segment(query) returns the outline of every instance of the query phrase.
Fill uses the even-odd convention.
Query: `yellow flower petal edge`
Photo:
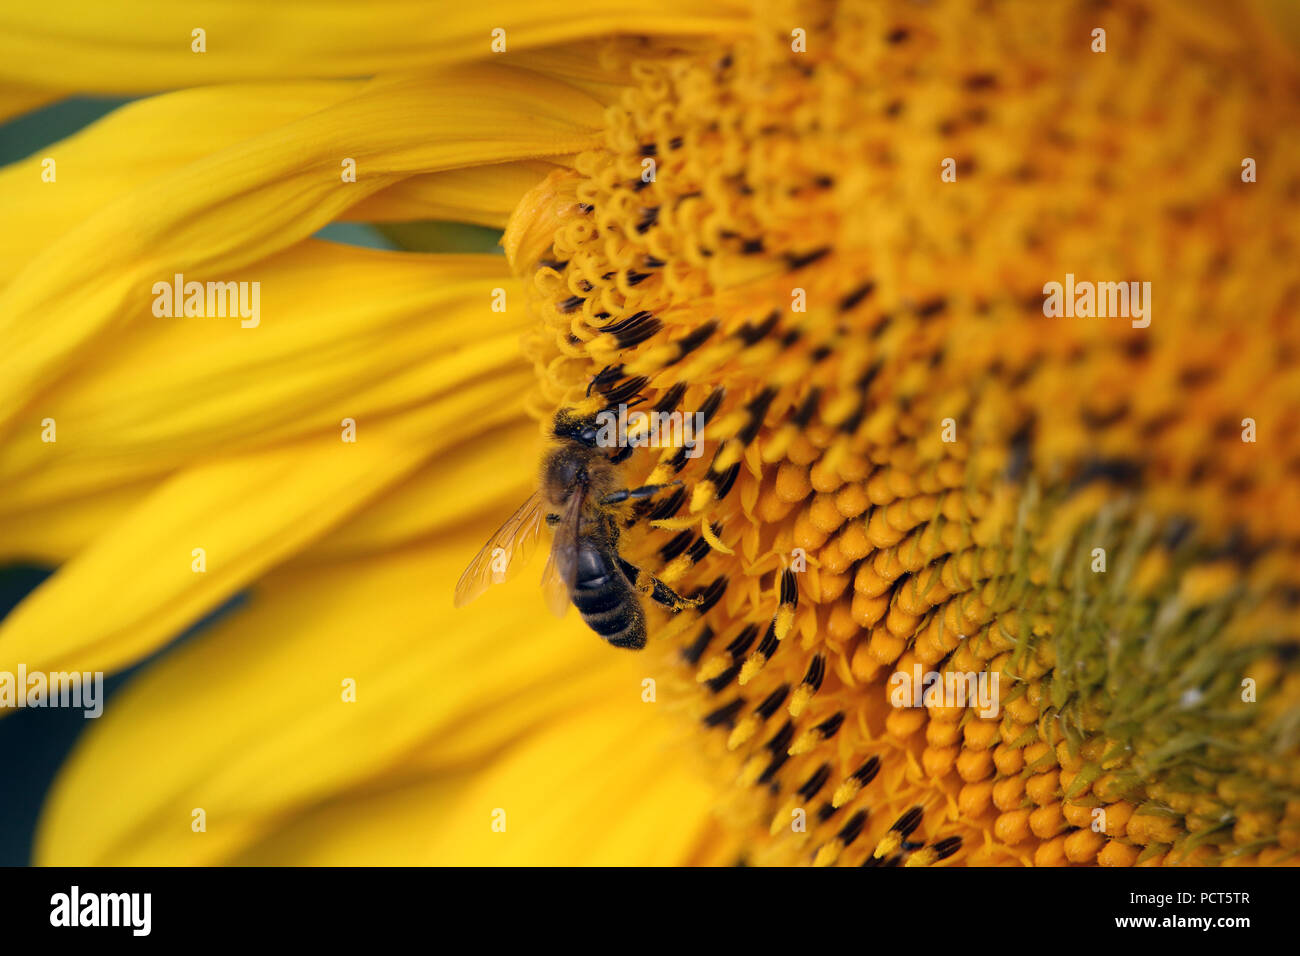
[[[137,506],[159,484],[160,479],[148,479],[101,490],[95,493],[58,501],[47,506],[31,508],[5,515],[0,522],[0,560],[6,562],[29,562],[49,566],[57,566],[68,560],[91,542],[106,529],[120,521],[121,515]]]
[[[164,473],[202,456],[238,453],[327,430],[336,438],[343,417],[374,425],[379,417],[439,396],[470,376],[518,364],[518,338],[528,317],[517,284],[498,255],[435,255],[369,250],[309,239],[250,268],[248,276],[259,283],[261,321],[256,328],[243,328],[240,318],[146,317],[107,341],[94,358],[36,404],[26,427],[0,446],[0,513],[19,512],[108,485]],[[517,308],[493,313],[494,291],[499,289]],[[54,420],[57,442],[41,442],[41,421]]]
[[[335,104],[361,91],[363,81],[337,81],[238,84],[181,91],[128,103],[71,136],[0,170],[0,194],[6,198],[0,209],[0,289],[50,243],[86,219],[88,213],[124,195],[146,189],[151,182],[190,163]],[[46,160],[53,160],[53,182],[44,178]]]
[[[520,411],[517,417],[467,436],[453,455],[436,458],[354,514],[291,560],[292,565],[350,558],[405,544],[455,526],[480,509],[498,519],[532,491],[531,476],[518,470],[522,448],[541,450],[536,424]],[[0,522],[0,557],[57,566],[69,560],[121,519],[122,514],[137,506],[165,478],[155,478],[100,489],[93,493],[54,501],[5,515]],[[362,437],[374,422],[363,418],[360,424]],[[447,501],[456,500],[456,511],[448,511]],[[524,456],[531,460],[537,452]]]
[[[505,605],[472,607],[454,628],[430,629],[430,587],[455,576],[465,557],[492,528],[478,520],[441,539],[437,547],[407,548],[354,561],[282,572],[264,580],[241,612],[219,623],[202,638],[176,649],[125,689],[83,739],[56,782],[39,832],[37,858],[39,863],[219,863],[286,817],[370,779],[402,768],[409,752],[428,754],[458,726],[464,714],[487,708],[532,707],[526,699],[536,691],[556,702],[553,690],[591,669],[629,666],[587,642],[567,639],[565,623],[546,615],[534,578],[504,588]],[[205,839],[193,840],[189,820],[196,806],[208,811]],[[640,688],[635,671],[622,688],[637,700]],[[355,704],[343,700],[344,680],[355,680]],[[149,754],[149,773],[142,773],[130,754]]]
[[[53,91],[32,87],[5,83],[0,85],[0,122],[4,122],[47,104],[59,98],[59,94]]]
[[[557,166],[554,162],[522,161],[466,168],[409,177],[368,197],[342,214],[339,218],[346,221],[381,222],[432,220],[469,223],[504,229],[520,197],[531,189]]]
[[[168,0],[129,0],[110,7],[87,0],[56,0],[47,4],[6,4],[0,12],[0,81],[51,89],[90,92],[140,92],[241,80],[359,76],[461,62],[492,56],[493,30],[503,29],[507,52],[615,33],[711,35],[738,28],[748,5],[738,0],[657,0],[652,5],[630,0],[584,0],[576,5],[545,0],[497,0],[482,4],[430,4],[421,0],[372,0],[363,4],[342,0],[199,0],[180,5]],[[202,52],[197,51],[196,29],[203,29]]]
[[[599,105],[585,94],[547,78],[506,67],[479,65],[432,77],[407,77],[373,82],[356,97],[191,164],[153,183],[146,193],[122,196],[48,248],[0,293],[0,336],[8,345],[0,361],[0,429],[106,332],[128,324],[151,304],[153,284],[179,273],[211,279],[248,279],[230,273],[313,233],[355,202],[411,173],[573,152],[594,141],[592,129],[599,120]],[[356,159],[357,182],[343,182],[339,168],[344,158]]]
[[[520,408],[515,416],[494,427],[485,427],[465,437],[450,454],[436,456],[420,470],[373,502],[294,559],[293,565],[351,558],[431,538],[476,517],[500,519],[533,491],[533,475],[519,467],[521,460],[532,461],[543,448],[536,424]],[[451,590],[444,593],[432,593],[428,601],[433,609],[450,608]]]
[[[185,469],[164,484],[24,600],[0,625],[0,658],[11,672],[22,662],[30,670],[112,670],[145,656],[271,567],[343,519],[384,488],[407,475],[424,459],[455,444],[473,431],[517,415],[517,409],[500,401],[502,393],[520,388],[523,372],[472,383],[473,369],[466,369],[467,378],[453,394],[381,425],[352,445],[334,435],[323,436]]]

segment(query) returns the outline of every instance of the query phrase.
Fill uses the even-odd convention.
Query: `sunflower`
[[[1285,4],[1258,0],[1226,17],[1213,3],[846,0],[495,1],[444,8],[409,2],[10,5],[0,16],[3,116],[73,93],[149,95],[1,173],[0,554],[59,566],[0,626],[0,671],[118,671],[140,662],[238,594],[242,605],[144,669],[82,737],[47,797],[35,851],[38,864],[529,863],[938,865],[1280,863],[1300,849],[1300,515],[1300,327],[1296,317],[1298,20]],[[634,406],[703,423],[701,454],[636,441],[621,468],[628,487],[668,486],[618,509],[623,557],[692,601],[674,613],[646,601],[650,645],[636,654],[609,648],[572,616],[554,621],[528,574],[455,611],[451,592],[467,560],[534,487],[554,414]],[[311,238],[333,222],[465,222],[501,230],[505,255],[359,249]],[[256,317],[184,309],[188,282],[258,285]],[[1046,309],[1049,285],[1133,289],[1126,314]]]

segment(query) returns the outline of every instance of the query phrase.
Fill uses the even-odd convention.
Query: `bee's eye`
[[[594,447],[597,439],[597,433],[595,427],[587,426],[581,430],[578,437],[579,441],[585,445]]]

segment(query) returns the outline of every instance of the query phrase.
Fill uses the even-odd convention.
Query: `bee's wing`
[[[509,579],[526,564],[539,538],[543,515],[546,510],[544,497],[539,490],[531,496],[492,536],[467,567],[456,585],[454,603],[455,607],[462,607],[481,595],[489,586]]]
[[[542,577],[542,583],[548,606],[557,617],[563,617],[569,606],[576,578],[579,543],[579,527],[585,493],[585,489],[579,485],[571,494],[560,520],[554,528],[554,536],[549,558]]]

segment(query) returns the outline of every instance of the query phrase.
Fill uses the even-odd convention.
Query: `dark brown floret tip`
[[[705,716],[703,720],[704,724],[709,727],[715,727],[723,725],[732,726],[736,717],[745,705],[745,700],[739,697],[716,709]]]
[[[827,783],[831,774],[831,764],[823,763],[797,791],[798,795],[807,800],[811,800]]]
[[[901,816],[891,827],[891,831],[897,832],[904,836],[910,835],[919,825],[923,816],[923,808],[919,807],[913,807]]]

